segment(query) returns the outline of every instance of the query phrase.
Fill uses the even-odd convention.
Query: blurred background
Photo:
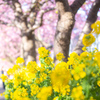
[[[33,59],[36,60],[37,63],[39,63],[38,56],[38,51],[37,53],[38,48],[43,46],[44,47],[50,50],[51,52],[50,56],[53,58],[54,56],[54,49],[53,51],[54,45],[54,38],[56,31],[57,24],[58,18],[58,12],[55,8],[55,0],[13,0],[0,0],[0,75],[1,73],[8,74],[6,73],[9,68],[13,67],[16,61],[16,58],[20,56],[22,57],[24,50],[22,49],[25,44],[26,51],[32,46],[34,47],[31,47],[37,51],[33,51],[34,54],[36,58]],[[87,0],[79,10],[75,16],[75,23],[74,27],[72,31],[70,45],[69,54],[72,53],[77,43],[79,36],[81,33],[86,21],[87,17],[92,5],[95,0]],[[100,36],[98,36],[98,38],[96,42],[94,43],[93,47],[94,47],[98,44],[97,48],[100,50],[100,43],[99,45],[100,40],[99,38]],[[98,16],[97,20],[100,20],[100,11],[98,11],[97,16]],[[30,40],[28,42],[28,38],[22,36],[27,36],[28,33],[32,35],[29,36]],[[70,6],[72,4],[74,0],[68,0]],[[0,81],[0,88],[4,86],[3,85],[1,78]],[[24,55],[28,55],[27,51]],[[15,6],[13,1],[16,1]],[[34,40],[35,41],[31,41],[33,38]],[[35,46],[31,45],[34,44]],[[27,23],[27,27],[26,25]],[[34,37],[35,35],[35,39]]]

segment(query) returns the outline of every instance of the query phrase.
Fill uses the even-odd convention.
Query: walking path
[[[0,78],[0,94],[4,92],[2,81]],[[0,100],[5,100],[3,96],[0,96]]]
[[[4,91],[4,89],[0,88],[0,93],[3,93]],[[0,96],[0,100],[5,100],[3,96]]]

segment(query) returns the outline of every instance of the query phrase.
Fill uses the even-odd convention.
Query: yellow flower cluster
[[[86,64],[80,64],[78,65],[74,65],[72,71],[71,69],[71,73],[72,73],[75,80],[78,80],[85,77],[86,76],[86,72],[84,71],[85,65]]]
[[[78,86],[78,87],[73,88],[71,96],[76,100],[84,100],[84,96],[82,90],[82,86]]]
[[[31,94],[32,96],[37,94],[40,90],[39,86],[34,84],[32,84],[31,87]]]
[[[42,87],[42,88],[38,94],[37,93],[37,98],[39,98],[39,100],[47,100],[47,99],[52,93],[52,87],[50,86],[46,87]]]
[[[58,53],[56,56],[57,60],[61,61],[64,57],[65,58],[63,54],[62,53]]]
[[[94,60],[97,61],[97,62],[100,68],[100,51],[98,52],[96,52],[94,56]]]
[[[76,88],[78,84],[78,86],[81,85],[83,89],[80,90],[82,95],[85,95],[80,97],[84,97],[84,99],[81,99],[78,94],[78,92],[75,94],[77,95],[73,95],[76,93],[73,92],[74,90],[72,90],[73,93],[71,93],[71,96],[76,100],[86,100],[87,98],[85,94],[86,94],[90,93],[87,91],[96,91],[97,89],[97,92],[100,86],[100,80],[99,82],[100,78],[99,80],[100,74],[100,52],[96,49],[92,52],[86,52],[86,51],[80,54],[82,55],[78,56],[75,52],[72,53],[68,59],[67,65],[68,63],[69,67],[70,65],[71,71],[72,76],[71,81],[74,83],[70,85],[73,85],[76,80],[77,82],[76,86],[75,84]],[[98,96],[97,95],[91,92],[88,96],[91,94],[90,98],[89,96],[88,99],[89,100],[99,100],[95,98],[98,98],[94,96],[94,95]],[[91,82],[93,82],[92,85],[91,87]],[[88,85],[89,88],[85,87]],[[98,84],[94,84],[94,82],[96,83]],[[79,90],[75,90],[76,91],[78,91]],[[93,88],[95,89],[92,89]]]
[[[45,63],[48,65],[50,65],[50,63],[54,60],[50,57],[48,57],[45,59]]]
[[[57,64],[55,68],[51,73],[51,80],[53,87],[54,91],[61,92],[59,93],[65,94],[65,92],[67,92],[66,86],[67,88],[70,78],[71,80],[71,75],[67,65],[68,64],[64,62],[60,62],[62,63]]]
[[[1,78],[3,82],[8,78],[6,75],[2,74],[0,77]]]
[[[97,35],[100,34],[100,21],[96,21],[95,23],[91,25],[92,31],[92,33],[96,33]]]
[[[40,66],[34,61],[29,62],[26,66],[24,64],[22,67],[22,63],[16,62],[16,65],[9,69],[7,73],[10,75],[13,75],[13,79],[8,79],[7,76],[3,75],[1,77],[4,82],[5,82],[6,88],[4,95],[6,100],[100,100],[97,98],[100,98],[100,52],[96,49],[92,52],[88,52],[86,51],[80,54],[80,56],[74,52],[70,54],[70,57],[69,57],[67,62],[63,62],[61,59],[63,58],[63,56],[60,52],[58,55],[61,55],[57,59],[61,61],[56,65],[54,65],[53,60],[53,59],[49,57],[49,53],[51,53],[43,47],[41,47],[40,49],[39,47],[40,59]]]
[[[24,87],[20,88],[22,87],[18,87],[14,92],[13,94],[11,91],[10,95],[11,93],[11,99],[14,100],[29,100],[27,91]]]
[[[100,88],[100,80],[99,81],[98,79],[97,84]]]
[[[82,50],[85,51],[87,50],[86,47],[83,47]]]
[[[28,72],[36,73],[38,69],[38,67],[39,67],[35,61],[32,61],[27,64],[27,69],[30,71]]]
[[[13,68],[9,68],[8,72],[7,70],[8,75],[12,75],[16,70],[20,69],[20,66],[18,65],[14,65]]]
[[[42,47],[38,49],[38,52],[40,56],[38,57],[43,58],[44,58],[48,56],[50,53],[50,52],[43,47]]]
[[[85,34],[83,37],[82,41],[84,46],[87,46],[85,47],[90,46],[94,41],[95,43],[95,38],[90,32],[89,34]]]
[[[24,59],[20,57],[18,57],[16,61],[17,65],[18,64],[24,63]]]
[[[54,100],[58,100],[59,97],[58,96],[53,99]]]
[[[76,62],[77,59],[79,59],[79,55],[77,53],[73,52],[72,54],[71,52],[69,59],[68,57],[68,61],[67,64],[70,65],[71,65]]]
[[[95,99],[94,99],[91,95],[90,100],[97,100]]]

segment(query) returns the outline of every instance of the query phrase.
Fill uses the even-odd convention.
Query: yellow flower
[[[97,84],[100,88],[100,80],[99,81],[98,79]]]
[[[82,52],[80,55],[80,58],[83,60],[85,61],[90,60],[93,58],[92,54],[88,52],[84,51],[86,52]],[[84,59],[85,59],[86,60],[84,60]]]
[[[84,58],[88,56],[88,52],[82,52],[80,55],[81,58]]]
[[[35,82],[38,84],[42,83],[41,82],[40,78],[36,78]]]
[[[5,96],[6,100],[8,97],[7,93]]]
[[[58,100],[58,96],[57,96],[52,100]]]
[[[9,68],[7,72],[8,75],[10,75],[14,73],[13,68]]]
[[[12,79],[8,79],[8,83],[13,83]]]
[[[92,76],[95,77],[97,75],[95,73],[91,72]]]
[[[92,31],[92,33],[94,33],[98,35],[99,33],[100,35],[100,21],[97,21],[91,25]]]
[[[74,87],[72,90],[71,96],[76,100],[84,100],[84,96],[82,90],[82,86],[77,86],[79,87]]]
[[[69,56],[67,64],[72,65],[74,64],[77,59],[79,59],[79,55],[77,53],[73,52],[70,54],[70,58]]]
[[[77,83],[77,86],[79,86],[79,83]]]
[[[63,54],[62,53],[58,53],[56,56],[57,60],[61,61],[64,57],[65,58]]]
[[[95,38],[90,32],[89,34],[85,34],[83,37],[82,41],[84,46],[86,46],[86,47],[91,45],[95,40]]]
[[[14,92],[13,94],[11,91],[11,98],[13,98],[13,100],[31,100],[27,97],[28,95],[27,91],[24,87],[20,88],[22,87],[18,87]]]
[[[23,82],[23,85],[27,85],[27,82]]]
[[[87,50],[86,47],[83,47],[82,50],[85,51]]]
[[[97,100],[95,99],[91,96],[89,100]]]
[[[100,59],[99,61],[100,57],[100,50],[98,53],[97,51],[94,55],[95,58],[93,59],[98,62],[97,63],[100,69]]]
[[[52,87],[50,86],[46,87],[42,87],[41,91],[37,94],[37,98],[39,98],[39,100],[47,100],[47,99],[52,93]]]
[[[27,66],[28,71],[33,72],[31,73],[36,73],[38,68],[38,66],[36,62],[34,61],[32,61],[28,63]]]
[[[28,80],[27,76],[28,78],[28,73],[26,69],[22,68],[21,70],[17,71],[14,73],[13,82],[15,87],[17,87],[23,80],[27,79]],[[30,75],[30,77],[31,77],[31,76]]]
[[[3,96],[3,93],[0,93],[0,96]]]
[[[48,74],[42,73],[41,74],[40,78],[46,79],[47,75]]]
[[[75,80],[79,80],[80,78],[81,77],[77,74],[74,74],[74,78]]]
[[[3,73],[0,77],[1,78],[3,82],[7,79],[9,78],[5,75]]]
[[[24,63],[24,59],[20,57],[18,57],[16,61],[16,64],[20,64]]]
[[[86,67],[85,64],[81,64],[73,66],[73,70],[72,68],[71,73],[72,73],[75,80],[79,80],[80,78],[84,78],[86,76],[86,72],[84,72],[84,68]]]
[[[31,94],[32,96],[38,93],[40,89],[38,85],[32,84],[31,87]]]
[[[55,13],[58,14],[58,11],[56,9]]]
[[[38,57],[43,58],[47,57],[50,53],[48,50],[43,47],[42,47],[38,49],[38,53],[41,55]]]
[[[80,74],[80,77],[83,78],[86,76],[86,72],[82,71]]]
[[[17,70],[21,67],[18,65],[14,65],[13,68],[15,70]]]
[[[50,57],[46,57],[45,62],[48,66],[49,65],[52,63],[53,59]]]
[[[51,80],[53,87],[54,90],[58,92],[61,92],[61,89],[66,87],[68,85],[70,78],[71,80],[71,75],[67,65],[68,64],[64,62],[60,62],[62,63],[57,64],[55,68],[51,73]]]

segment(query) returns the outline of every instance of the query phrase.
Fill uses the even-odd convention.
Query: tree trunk
[[[67,61],[68,56],[69,52],[69,47],[71,34],[75,21],[75,15],[80,7],[83,5],[86,0],[76,0],[72,3],[73,4],[69,6],[68,1],[69,0],[56,0],[56,8],[58,11],[59,18],[58,19],[57,30],[55,35],[54,48],[54,59],[55,63],[57,63],[56,58],[56,54],[58,54],[60,52],[64,54],[65,58],[62,60]]]
[[[88,17],[86,21],[86,23],[79,37],[79,39],[75,48],[74,51],[75,52],[80,55],[83,51],[82,49],[84,45],[83,46],[82,39],[84,35],[85,34],[89,34],[90,33],[92,29],[91,30],[91,25],[96,21],[97,17],[97,12],[99,11],[100,5],[100,0],[95,0],[95,1],[92,6],[88,15]]]
[[[55,60],[56,62],[56,54],[60,53],[59,52],[63,53],[65,57],[64,60],[65,61],[67,61],[68,54],[69,52],[69,48],[70,40],[72,29],[74,25],[74,15],[70,12],[65,12],[64,14],[60,16],[62,18],[59,18],[57,27],[57,31],[55,36],[54,47]]]
[[[65,61],[67,61],[67,59],[69,51],[70,38],[72,29],[74,25],[74,14],[72,13],[67,0],[56,0],[56,8],[58,11],[59,18],[58,19],[57,30],[55,35],[54,48],[54,59],[55,63],[57,63],[56,58],[56,54],[60,53],[59,52],[63,53],[65,57],[64,60]]]
[[[35,42],[35,35],[31,33],[33,32],[28,33],[22,32],[23,33],[22,38],[21,52],[21,57],[23,57],[25,61],[25,65],[26,64],[30,61],[36,61],[36,54],[35,47],[36,49]]]

